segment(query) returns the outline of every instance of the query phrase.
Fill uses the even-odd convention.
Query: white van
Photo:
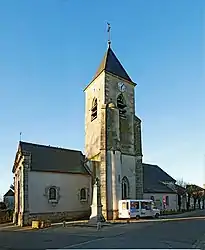
[[[160,210],[156,208],[156,207],[153,201],[151,200],[120,200],[118,205],[119,215],[119,216],[117,217],[126,219],[130,218],[134,218],[138,219],[140,218],[147,217],[158,218],[160,215]]]

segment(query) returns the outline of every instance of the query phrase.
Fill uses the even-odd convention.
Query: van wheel
[[[140,218],[140,216],[138,214],[136,217],[136,220],[139,220]]]
[[[159,218],[159,214],[157,214],[159,213],[155,214],[155,218]]]

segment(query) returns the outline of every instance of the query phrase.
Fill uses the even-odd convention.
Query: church
[[[140,118],[136,116],[135,105],[135,91],[136,83],[131,79],[111,48],[111,44],[109,40],[108,47],[100,65],[91,81],[84,90],[85,96],[85,150],[84,154],[80,151],[20,141],[18,147],[13,167],[15,194],[15,204],[14,221],[19,225],[29,225],[33,219],[50,220],[54,222],[72,219],[88,219],[90,215],[93,195],[93,185],[96,179],[99,180],[99,189],[102,214],[105,220],[118,219],[118,201],[125,198],[136,199],[143,199],[143,175],[141,129],[141,122]]]

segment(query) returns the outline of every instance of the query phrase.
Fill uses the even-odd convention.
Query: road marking
[[[135,223],[153,222],[169,221],[187,220],[201,219],[205,219],[205,216],[201,216],[199,217],[186,217],[170,218],[166,218],[152,219],[148,219],[136,220],[132,220],[131,219],[130,224]],[[126,224],[128,225],[129,223],[121,221],[117,222],[112,224]]]
[[[70,248],[80,246],[94,242],[100,241],[105,239],[116,238],[114,237],[119,236],[125,233],[121,233],[111,236],[107,237],[103,237],[87,241],[86,241],[79,243],[71,245],[65,246],[64,248],[60,249],[55,249],[58,250],[68,249]],[[50,249],[45,249],[48,250],[52,250]]]
[[[105,239],[105,237],[101,238],[100,238],[87,241],[75,244],[66,246],[62,249],[68,249],[73,247],[80,246],[94,242],[100,241]]]

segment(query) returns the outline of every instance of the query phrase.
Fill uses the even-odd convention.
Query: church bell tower
[[[141,120],[135,114],[135,99],[134,90],[136,85],[131,79],[112,50],[110,40],[109,40],[107,50],[99,67],[94,77],[88,86],[84,89],[85,95],[85,156],[89,161],[94,177],[98,177],[100,181],[100,190],[103,216],[107,219],[116,219],[118,216],[118,201],[122,199],[143,199],[143,178],[142,157],[141,134]]]

